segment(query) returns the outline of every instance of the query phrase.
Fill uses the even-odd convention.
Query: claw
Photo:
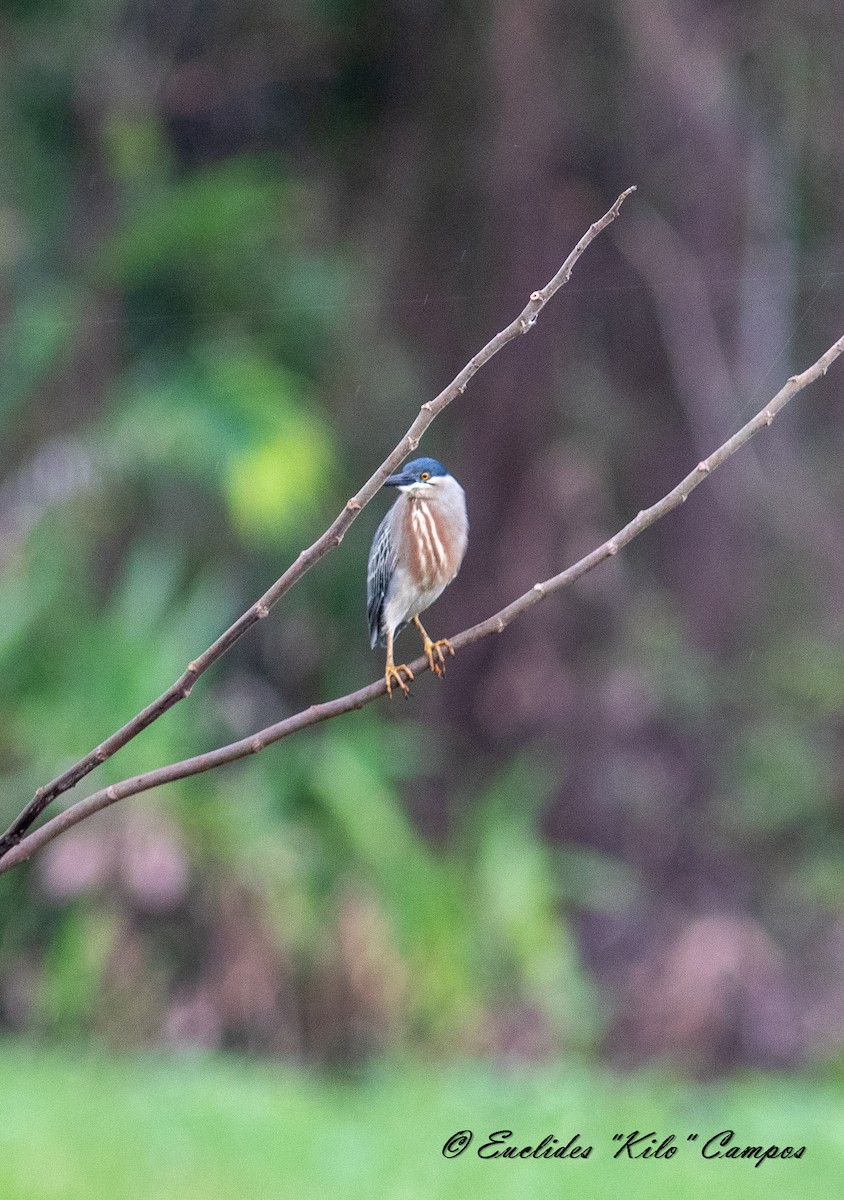
[[[410,693],[408,683],[413,681],[414,677],[410,668],[404,664],[396,665],[392,664],[388,664],[385,671],[385,681],[389,697],[392,699],[392,684],[394,680],[407,698]],[[407,681],[403,678],[403,674],[407,676]]]
[[[444,651],[453,657],[455,653],[454,647],[448,639],[441,639],[435,642],[426,637],[424,641],[423,648],[431,670],[436,675],[442,677],[445,673],[445,658]]]

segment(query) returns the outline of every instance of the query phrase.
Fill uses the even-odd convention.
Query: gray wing
[[[381,627],[381,619],[394,566],[394,553],[389,523],[390,513],[389,511],[380,524],[373,539],[368,562],[367,583],[367,609],[372,649],[378,644],[383,645],[385,640]]]

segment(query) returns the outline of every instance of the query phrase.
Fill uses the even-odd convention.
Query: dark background
[[[485,368],[423,440],[467,488],[473,536],[462,573],[425,622],[436,636],[457,632],[567,565],[664,493],[842,333],[844,209],[843,13],[832,0],[794,2],[305,0],[19,2],[0,5],[0,414],[0,817],[5,828],[34,791],[154,697],[310,543],[395,444],[417,412],[555,271],[576,240],[628,184],[639,188],[534,329]],[[250,761],[124,803],[69,833],[0,882],[0,1024],[8,1032],[114,1048],[205,1046],[334,1067],[399,1054],[543,1061],[574,1053],[624,1066],[661,1059],[693,1074],[835,1063],[844,1044],[844,913],[842,372],[840,364],[673,514],[607,565],[453,661],[444,684],[422,677],[410,703],[383,703],[302,734]],[[169,714],[91,778],[90,788],[233,739],[378,676],[384,662],[367,648],[365,559],[386,495],[365,511],[344,541]]]

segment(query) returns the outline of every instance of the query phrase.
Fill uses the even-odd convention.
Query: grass
[[[497,1200],[575,1195],[582,1200],[619,1193],[627,1200],[658,1196],[708,1197],[723,1189],[738,1200],[785,1195],[795,1199],[838,1194],[844,1166],[844,1111],[840,1089],[830,1082],[760,1077],[701,1087],[656,1074],[622,1077],[581,1065],[498,1071],[479,1064],[377,1069],[354,1081],[331,1079],[279,1066],[221,1058],[122,1058],[35,1048],[25,1043],[0,1042],[0,1198],[11,1200],[313,1200],[333,1194],[348,1200],[461,1200],[476,1195]],[[588,1160],[482,1160],[475,1152],[490,1132],[510,1128],[518,1145],[535,1144],[549,1132],[564,1142],[575,1133],[594,1149]],[[699,1150],[705,1138],[731,1127],[739,1144],[807,1146],[803,1158],[784,1161],[704,1161]],[[633,1131],[675,1133],[676,1154],[669,1160],[614,1160],[613,1134]],[[469,1127],[475,1140],[461,1156],[448,1162],[440,1152],[449,1135]]]

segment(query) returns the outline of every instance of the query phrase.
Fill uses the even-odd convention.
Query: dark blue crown
[[[397,474],[389,477],[385,482],[385,486],[407,486],[415,483],[424,482],[422,476],[429,478],[448,476],[449,472],[440,462],[432,458],[424,457],[412,461],[404,465]]]

